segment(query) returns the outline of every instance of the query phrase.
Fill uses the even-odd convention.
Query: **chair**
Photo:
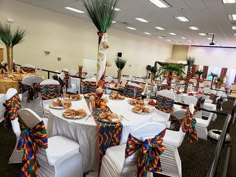
[[[137,153],[127,158],[125,158],[126,143],[122,145],[114,146],[107,149],[105,156],[103,157],[101,166],[100,171],[100,177],[134,177],[136,173],[136,169],[137,159],[138,153]],[[148,138],[152,138],[156,135],[163,131],[166,127],[162,124],[154,122],[148,122],[150,123],[146,123],[143,125],[138,127],[132,131],[131,130],[131,135],[138,139],[143,141]],[[162,159],[162,155],[160,158]]]
[[[55,80],[51,79],[46,79],[40,83],[40,92],[41,94],[44,112],[44,116],[47,117],[49,116],[49,104],[55,99],[61,95],[61,87],[59,82]]]
[[[17,150],[17,145],[20,135],[21,132],[17,116],[15,116],[10,119],[12,120],[5,120],[7,121],[11,121],[7,123],[10,123],[12,128],[12,129],[16,136],[16,144],[12,153],[9,159],[9,164],[16,163],[21,163],[22,161],[23,151],[21,150]],[[18,94],[16,89],[12,88],[10,88],[6,93],[6,100],[5,105],[7,106],[9,102],[10,106],[14,106],[12,107],[9,109],[13,108],[16,111],[21,108],[17,106],[21,106],[21,102],[20,102]],[[14,105],[13,104],[8,101],[14,100],[13,99],[13,97],[17,99],[18,97],[18,104],[20,105],[16,105],[17,103],[14,103]],[[9,114],[9,112],[7,112],[7,107],[6,109],[4,117],[8,116]]]
[[[166,124],[168,128],[170,126],[169,117],[170,119],[170,114],[172,110],[175,98],[175,96],[173,92],[169,90],[162,90],[157,92],[157,98],[156,107],[155,112],[159,115],[152,118],[152,121],[157,122],[161,122]],[[167,102],[167,106],[166,104]]]
[[[23,73],[35,73],[36,71],[36,67],[30,64],[24,64],[20,67],[20,71]]]
[[[36,154],[36,158],[38,161],[40,166],[37,177],[83,177],[82,161],[80,152],[80,148],[79,144],[65,137],[61,136],[54,136],[47,139],[47,134],[41,132],[43,131],[42,120],[36,113],[29,109],[25,108],[18,111],[19,118],[27,128],[31,130],[33,129],[37,135],[42,134],[44,138],[40,137],[37,142],[44,142],[44,144],[48,142],[48,149],[46,145],[44,145],[45,148],[46,149],[40,148],[38,153]],[[40,133],[37,131],[36,127],[41,126]],[[21,134],[23,139],[28,138],[23,136],[26,134]],[[32,143],[36,143],[35,139],[32,138]],[[28,149],[24,149],[26,154]]]

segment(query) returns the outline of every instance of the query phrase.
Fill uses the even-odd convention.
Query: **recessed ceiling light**
[[[236,3],[236,0],[223,0],[223,3],[226,3],[224,4],[229,3]]]
[[[234,36],[236,36],[236,33],[234,33]]]
[[[136,30],[136,28],[130,27],[125,27],[131,30]]]
[[[155,5],[160,8],[167,8],[171,6],[166,2],[163,0],[148,0],[151,2]]]
[[[115,8],[115,11],[121,11],[121,9],[119,8]]]
[[[163,38],[165,37],[163,36],[158,36],[158,38],[162,39]]]
[[[113,24],[117,23],[115,22],[117,21],[112,21]]]
[[[171,42],[173,40],[167,39],[168,42]]]
[[[137,20],[141,22],[148,23],[146,22],[150,22],[142,18],[134,18]]]
[[[148,32],[144,32],[144,34],[149,35],[150,35],[152,34]]]
[[[200,36],[206,36],[206,33],[199,33]]]
[[[155,27],[156,29],[161,30],[166,30],[164,28],[160,27],[156,26],[158,27]]]
[[[182,22],[188,22],[189,21],[186,17],[182,16],[177,16],[179,17],[175,17],[176,19]]]
[[[192,40],[188,40],[188,42],[192,43],[193,41]]]
[[[178,35],[175,33],[168,33],[171,35]]]
[[[75,12],[80,13],[85,13],[85,12],[75,8],[69,7],[65,7],[65,9]]]
[[[187,39],[185,37],[181,37],[181,39]]]
[[[236,26],[232,26],[232,30],[236,30]]]
[[[188,28],[192,29],[190,30],[199,30],[199,28],[192,26]]]
[[[228,15],[229,20],[236,20],[236,14],[230,14],[232,15]]]
[[[207,38],[208,40],[212,40],[212,38]]]

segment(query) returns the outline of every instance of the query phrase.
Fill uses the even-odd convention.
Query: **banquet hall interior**
[[[27,176],[52,177],[147,177],[236,177],[236,131],[235,127],[236,89],[236,0],[0,0],[0,163],[0,176],[5,177]]]

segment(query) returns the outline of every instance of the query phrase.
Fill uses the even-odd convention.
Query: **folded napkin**
[[[155,106],[157,104],[153,101],[155,100],[151,100],[147,103],[150,105]]]
[[[197,94],[203,94],[203,92],[199,91],[198,90]]]
[[[181,92],[179,91],[177,91],[176,94],[181,94]]]
[[[194,94],[193,93],[189,93],[188,96],[194,96]]]

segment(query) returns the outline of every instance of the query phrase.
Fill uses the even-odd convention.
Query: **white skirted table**
[[[63,110],[50,109],[49,119],[48,124],[48,132],[49,136],[62,135],[72,139],[80,144],[80,151],[82,155],[83,166],[84,172],[92,170],[97,170],[99,162],[98,159],[98,150],[97,131],[97,127],[95,121],[93,117],[80,119],[75,120],[67,119],[62,116]],[[157,121],[164,123],[168,122],[162,118],[158,118],[158,113],[153,109],[152,113],[144,114],[138,114],[131,111],[133,106],[129,104],[127,97],[125,100],[109,100],[107,105],[108,105],[112,112],[116,113],[121,116],[121,122],[123,126],[121,139],[120,144],[126,143],[128,136],[132,129],[136,128],[137,126],[154,119]],[[70,108],[76,109],[83,108],[90,115],[90,111],[84,98],[80,99],[82,100],[76,101],[72,101],[72,107]]]

